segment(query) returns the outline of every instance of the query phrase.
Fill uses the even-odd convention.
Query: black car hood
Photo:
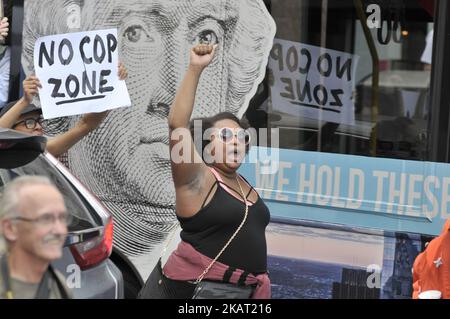
[[[45,150],[47,139],[42,136],[33,136],[9,129],[0,128],[0,168],[7,168],[7,169],[19,167],[27,164],[32,161]]]

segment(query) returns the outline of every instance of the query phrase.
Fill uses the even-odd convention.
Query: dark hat
[[[40,108],[35,105],[31,103],[21,111],[21,115],[37,111],[40,113],[42,113],[42,112],[41,108]],[[18,100],[10,102],[0,110],[0,117],[2,116],[14,106],[18,101]]]

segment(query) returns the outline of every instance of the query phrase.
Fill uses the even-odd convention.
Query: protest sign
[[[354,125],[354,106],[353,95],[355,72],[359,57],[346,53],[310,45],[275,38],[273,47],[270,55],[269,64],[273,77],[271,88],[272,104],[273,110],[293,115],[337,123]]]
[[[131,102],[125,82],[118,77],[118,45],[116,29],[109,29],[56,35],[41,37],[36,41],[34,51],[34,62],[36,74],[42,85],[39,94],[44,118],[46,119],[92,112],[99,112],[125,106],[130,106]]]

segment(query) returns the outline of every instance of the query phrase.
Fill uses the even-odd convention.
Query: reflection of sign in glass
[[[120,81],[117,74],[118,66],[118,52],[117,29],[72,33],[39,38],[36,42],[34,50],[34,63],[37,75],[43,85],[40,95],[44,118],[51,118],[93,112],[98,112],[123,106],[130,106],[131,103],[126,86],[124,81]]]
[[[269,62],[273,75],[273,84],[271,88],[273,109],[289,114],[337,123],[354,124],[354,103],[352,98],[354,85],[354,76],[359,57],[351,54],[290,41],[275,39]]]

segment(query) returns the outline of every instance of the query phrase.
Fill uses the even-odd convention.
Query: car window
[[[24,166],[13,169],[0,169],[0,185],[6,184],[15,178],[24,175],[39,175],[48,177],[56,187],[60,190],[63,195],[67,209],[74,217],[72,222],[69,226],[69,231],[75,231],[82,230],[98,226],[100,225],[100,220],[91,206],[82,198],[80,194],[68,180],[50,163],[41,155],[34,161]],[[0,192],[2,192],[4,186],[0,186]]]

